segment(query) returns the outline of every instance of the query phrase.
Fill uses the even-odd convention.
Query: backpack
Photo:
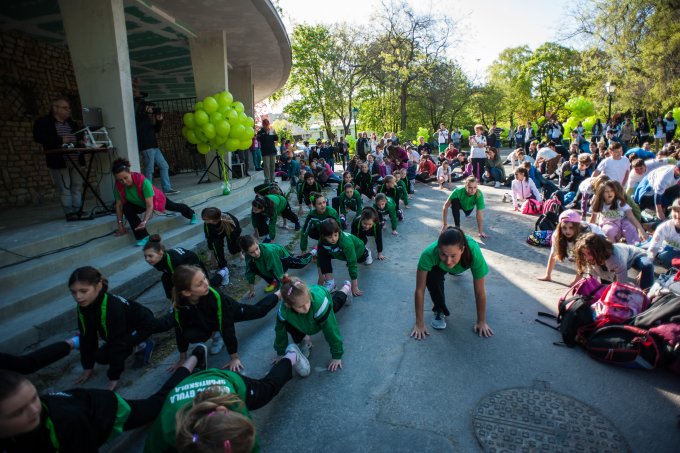
[[[673,323],[680,323],[680,296],[673,293],[669,293],[657,297],[652,303],[650,307],[629,320],[628,324],[633,325],[637,327],[649,329],[662,324]]]
[[[584,277],[580,279],[572,286],[571,286],[559,300],[561,302],[568,298],[573,297],[578,295],[583,296],[592,303],[591,304],[600,299],[601,296],[608,287],[610,285],[601,283],[597,278],[592,277]],[[559,309],[559,302],[558,307]]]
[[[669,323],[654,327],[649,330],[650,335],[656,340],[659,347],[662,361],[675,373],[680,374],[680,324],[676,323]]]
[[[649,300],[646,294],[640,289],[630,285],[614,282],[608,286],[599,299],[593,306],[593,311],[595,315],[595,319],[602,324],[623,324],[631,318],[646,310],[649,306]]]
[[[526,241],[529,245],[541,247],[551,247],[552,243],[552,239],[553,231],[550,230],[546,231],[535,231],[527,237]]]
[[[590,335],[585,345],[586,350],[591,357],[599,361],[628,368],[653,369],[658,365],[660,357],[659,347],[648,331],[636,327],[625,325],[610,325],[598,329]]]
[[[534,227],[534,231],[554,231],[557,227],[559,220],[558,214],[552,212],[548,212],[548,213],[540,215],[537,220]]]
[[[552,196],[543,203],[543,209],[542,213],[545,214],[552,212],[554,212],[558,217],[562,210],[562,205],[561,201],[557,198],[555,194]]]
[[[535,199],[531,198],[525,201],[522,206],[521,211],[522,214],[537,215],[541,214],[542,210],[542,206],[541,202]]]
[[[555,319],[558,326],[553,326],[537,318],[534,321],[557,330],[561,332],[563,344],[569,347],[573,347],[577,344],[584,344],[589,333],[595,327],[590,301],[582,295],[578,295],[567,299],[560,300],[558,307],[558,316],[543,312],[538,312],[538,316]],[[555,343],[554,344],[559,345],[562,343]]]

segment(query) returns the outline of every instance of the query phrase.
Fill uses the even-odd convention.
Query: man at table
[[[55,150],[63,147],[76,146],[82,135],[76,136],[75,132],[79,130],[78,126],[71,118],[70,102],[64,98],[58,98],[53,101],[51,107],[51,113],[35,121],[33,130],[34,140],[42,145],[45,150]],[[77,170],[66,163],[68,158],[63,154],[56,153],[54,154],[46,154],[46,164],[49,169],[66,216],[67,221],[76,220],[82,207],[83,180]],[[84,166],[84,159],[77,155],[71,158],[77,165]]]

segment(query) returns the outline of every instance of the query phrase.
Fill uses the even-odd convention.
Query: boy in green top
[[[328,218],[333,218],[340,224],[340,219],[336,210],[327,206],[327,199],[322,193],[314,193],[309,196],[312,200],[313,208],[308,214],[304,223],[300,240],[300,247],[302,252],[306,252],[307,247],[308,237],[317,240],[319,239],[319,224],[324,220]]]
[[[442,231],[446,230],[448,226],[447,220],[448,208],[451,207],[455,226],[460,228],[460,210],[462,210],[468,217],[476,207],[476,218],[478,230],[478,234],[480,238],[488,238],[488,235],[484,233],[482,212],[485,208],[484,199],[483,194],[478,189],[478,181],[474,176],[470,176],[464,181],[464,186],[454,189],[445,203],[442,210]]]
[[[426,248],[421,254],[417,268],[415,299],[415,311],[416,323],[410,335],[418,340],[424,339],[429,333],[424,324],[424,292],[427,287],[433,303],[434,318],[431,323],[432,327],[436,329],[444,329],[446,325],[446,317],[450,314],[445,302],[444,289],[444,277],[446,273],[457,275],[468,269],[472,272],[477,314],[477,321],[472,329],[482,337],[489,337],[494,334],[486,322],[486,295],[484,279],[489,270],[478,244],[458,227],[450,227],[439,235],[439,239]]]
[[[275,194],[269,194],[265,196],[257,195],[252,202],[251,213],[251,221],[258,235],[263,237],[265,242],[269,242],[274,240],[276,236],[276,223],[279,215],[281,215],[284,221],[289,220],[295,224],[295,231],[300,230],[300,226],[299,219],[291,209],[287,199],[281,195]]]
[[[376,194],[374,206],[380,216],[381,229],[385,224],[385,218],[389,215],[392,231],[392,235],[398,235],[397,228],[397,212],[396,205],[392,199],[388,197],[383,193]]]
[[[337,323],[335,315],[345,304],[351,301],[351,288],[349,282],[345,282],[341,290],[332,293],[325,287],[316,285],[308,287],[302,280],[295,278],[285,281],[280,291],[283,301],[278,310],[275,330],[276,334],[274,349],[279,356],[283,353],[288,343],[288,332],[295,343],[300,344],[303,355],[308,355],[311,344],[310,336],[322,331],[325,338],[329,345],[332,358],[328,366],[328,370],[333,371],[342,368],[343,342]]]
[[[346,261],[348,270],[352,284],[352,294],[356,296],[360,296],[364,293],[358,288],[358,276],[357,263],[372,263],[372,258],[370,252],[365,246],[362,240],[356,236],[341,231],[339,225],[332,219],[328,219],[320,224],[320,235],[318,251],[319,284],[322,284],[330,290],[336,287],[332,272],[332,258]]]
[[[342,228],[344,231],[347,227],[346,216],[348,210],[354,211],[357,215],[362,209],[362,198],[360,193],[356,191],[352,183],[345,183],[344,190],[340,195],[339,201],[340,217]]]
[[[251,298],[255,296],[255,276],[258,275],[268,282],[264,292],[271,292],[277,289],[280,285],[285,272],[290,268],[297,269],[301,269],[311,262],[313,254],[309,253],[298,256],[290,254],[286,248],[278,244],[268,243],[258,244],[257,239],[249,235],[244,235],[239,238],[239,245],[245,253],[246,268],[245,275],[250,287],[247,297]]]
[[[181,450],[187,443],[193,445],[197,451],[223,451],[225,442],[229,442],[230,451],[260,451],[257,439],[241,433],[254,431],[249,411],[259,409],[272,400],[292,377],[292,368],[302,377],[310,375],[309,362],[296,345],[292,344],[284,348],[282,356],[263,379],[253,379],[228,370],[210,369],[190,375],[180,382],[166,397],[160,415],[151,426],[145,445],[144,451],[148,453]],[[229,426],[228,431],[219,435],[215,431],[221,425]],[[220,441],[219,450],[209,443],[217,437]],[[206,423],[205,417],[217,417],[216,424]],[[244,442],[244,437],[251,443],[245,447],[238,442]],[[199,414],[200,408],[205,409],[207,401],[209,410]],[[242,432],[233,427],[238,424]],[[188,432],[191,438],[183,437]],[[241,414],[237,418],[232,414]]]

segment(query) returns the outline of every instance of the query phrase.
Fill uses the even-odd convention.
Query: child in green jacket
[[[300,247],[302,252],[306,252],[308,237],[317,240],[319,239],[319,224],[324,220],[328,218],[333,218],[340,224],[340,219],[336,210],[327,206],[327,198],[321,193],[316,192],[309,195],[312,202],[313,209],[311,209],[307,216],[302,229],[302,234],[300,240]]]
[[[380,216],[381,229],[385,227],[386,217],[389,217],[392,230],[392,235],[398,235],[397,228],[398,213],[394,201],[383,193],[378,193],[375,198],[374,208],[376,209]]]
[[[310,336],[322,331],[324,336],[330,347],[331,358],[327,369],[333,372],[342,367],[343,341],[337,323],[335,315],[345,304],[351,301],[351,287],[349,282],[345,282],[341,290],[332,293],[325,287],[316,285],[309,287],[299,278],[286,278],[279,294],[283,300],[279,307],[275,328],[276,336],[274,348],[279,357],[285,352],[287,348],[297,343],[304,356],[308,356],[312,345]],[[289,332],[294,342],[290,346],[288,343]]]
[[[301,255],[291,255],[286,248],[278,244],[268,243],[259,244],[256,238],[250,235],[244,235],[239,238],[239,244],[242,250],[246,251],[246,267],[245,276],[251,288],[246,296],[250,298],[255,297],[255,276],[258,275],[268,282],[264,292],[271,292],[276,290],[280,285],[285,272],[290,268],[297,269],[301,269],[311,262],[312,258],[312,254],[308,253]]]
[[[339,202],[340,218],[343,230],[347,229],[346,215],[348,211],[354,211],[356,217],[361,211],[363,206],[361,194],[357,191],[352,183],[348,183],[344,185],[344,190],[340,195]]]
[[[372,263],[372,259],[370,251],[366,247],[362,240],[356,236],[341,231],[338,223],[333,219],[327,219],[322,222],[320,226],[320,236],[318,249],[317,262],[319,270],[319,279],[318,284],[322,284],[330,290],[335,289],[335,281],[333,278],[332,259],[335,258],[346,262],[351,281],[352,294],[356,296],[360,296],[364,293],[359,289],[357,263]]]
[[[270,194],[265,196],[257,195],[252,202],[251,221],[255,230],[257,235],[264,237],[264,242],[269,242],[274,240],[276,236],[276,224],[279,214],[286,220],[290,220],[294,223],[296,231],[300,230],[300,225],[298,217],[292,211],[286,198],[277,194]]]

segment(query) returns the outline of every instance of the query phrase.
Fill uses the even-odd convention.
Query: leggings
[[[17,356],[9,354],[0,353],[0,369],[8,370],[23,374],[30,374],[65,357],[70,353],[71,349],[70,345],[64,341],[59,341],[22,356]]]
[[[426,286],[427,288],[433,303],[433,312],[439,312],[447,316],[451,315],[445,303],[444,286],[444,277],[446,272],[438,267],[434,267],[427,273]]]
[[[332,294],[333,309],[334,313],[338,313],[343,306],[346,302],[347,296],[344,292],[340,291],[334,291]],[[304,338],[307,335],[286,321],[286,330],[290,334],[292,338],[295,343],[300,343]]]
[[[134,400],[126,400],[130,407],[130,414],[124,426],[123,430],[131,430],[150,423],[159,415],[165,399],[169,392],[183,380],[190,376],[191,372],[186,367],[179,367],[168,379],[158,391],[146,399]]]
[[[239,253],[241,250],[238,244],[238,239],[242,232],[238,220],[233,216],[228,214],[234,222],[236,226],[228,237],[225,233],[220,233],[219,229],[219,225],[205,224],[205,228],[204,230],[208,248],[213,254],[218,264],[219,268],[227,267],[227,262],[224,251],[224,244],[226,240],[229,253],[233,255]]]
[[[139,214],[144,213],[146,210],[145,206],[144,208],[132,203],[123,203],[123,213],[131,228],[136,239],[140,240],[150,235],[149,234],[145,227],[139,231],[134,229],[143,221],[139,218]],[[190,220],[191,220],[195,212],[185,204],[177,203],[174,202],[169,199],[166,199],[165,211],[180,212],[182,216]]]
[[[291,361],[287,358],[282,358],[272,367],[266,376],[261,379],[255,379],[241,375],[246,387],[246,398],[245,405],[250,410],[255,410],[264,406],[268,403],[276,396],[286,383],[292,379],[292,366]]]
[[[480,181],[482,180],[482,176],[484,173],[484,169],[486,162],[486,158],[471,158],[472,172],[473,175]]]
[[[460,212],[462,209],[466,216],[470,215],[474,209],[466,210],[463,209],[460,203],[460,199],[454,198],[451,204],[451,209],[454,221],[455,227],[460,227]]]
[[[306,253],[301,255],[289,255],[281,259],[283,271],[285,272],[289,269],[301,269],[307,266],[311,262],[313,257],[311,253]],[[278,281],[275,275],[270,274],[266,275],[258,269],[254,262],[250,262],[250,270],[255,274],[261,277],[267,282]]]
[[[432,182],[437,181],[437,177],[428,174],[427,177],[425,174],[421,173],[417,175],[416,176],[416,180],[422,183],[423,183],[427,184]]]
[[[153,330],[153,326],[146,329],[139,329],[128,334],[121,340],[114,343],[107,342],[97,349],[95,356],[95,361],[100,364],[109,365],[107,375],[110,380],[118,380],[125,367],[125,361],[132,353],[135,346],[148,339],[151,335]]]

